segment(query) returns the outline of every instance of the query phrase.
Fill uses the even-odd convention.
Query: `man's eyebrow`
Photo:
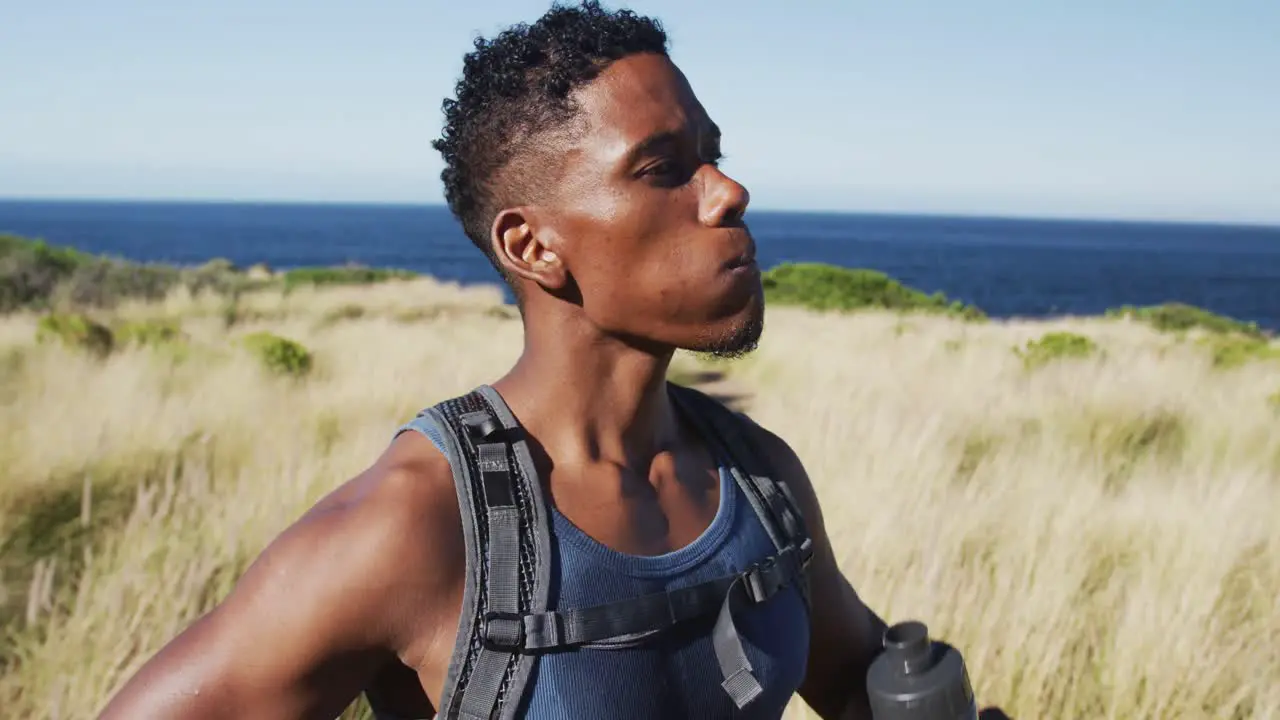
[[[681,140],[682,133],[674,130],[663,130],[655,133],[647,137],[628,150],[624,158],[624,166],[631,166],[643,156],[663,146],[678,144]],[[721,131],[718,125],[708,120],[706,125],[701,128],[712,139],[717,141],[721,139]],[[700,146],[702,137],[699,137]]]
[[[628,150],[624,158],[624,166],[631,166],[642,157],[663,146],[677,144],[680,139],[678,131],[666,130],[657,132],[647,137]]]

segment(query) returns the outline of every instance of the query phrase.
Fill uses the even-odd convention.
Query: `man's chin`
[[[726,360],[737,359],[748,355],[757,349],[763,333],[764,325],[763,307],[757,304],[746,319],[737,323],[695,348],[689,348],[696,353],[706,355],[716,359]]]
[[[747,356],[758,349],[758,343],[745,344],[721,347],[714,347],[700,353],[712,359],[719,360],[733,360],[742,358]]]

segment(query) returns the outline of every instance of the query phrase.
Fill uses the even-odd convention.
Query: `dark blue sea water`
[[[765,269],[784,261],[815,261],[881,270],[914,287],[971,302],[997,317],[1097,313],[1113,306],[1181,301],[1280,330],[1280,227],[943,217],[752,212],[747,216]],[[351,262],[409,269],[463,282],[498,282],[498,276],[465,237],[445,207],[258,204],[0,201],[0,230],[132,259],[192,263],[220,256],[245,265],[261,261],[278,268]]]

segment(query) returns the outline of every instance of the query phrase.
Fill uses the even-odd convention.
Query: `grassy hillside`
[[[720,368],[752,393],[749,412],[796,447],[820,493],[841,564],[867,600],[891,621],[916,617],[964,651],[980,698],[1021,718],[1263,718],[1280,716],[1280,522],[1280,345],[1256,329],[1185,308],[1123,310],[1102,318],[1006,322],[863,275],[884,291],[855,301],[812,300],[793,270],[775,274],[763,346],[747,359]],[[419,277],[383,279],[341,269],[320,284],[222,267],[226,284],[189,283],[194,270],[156,269],[172,281],[162,292],[68,295],[64,285],[100,258],[64,263],[42,249],[59,277],[0,320],[0,598],[0,706],[13,718],[86,717],[157,647],[226,593],[252,556],[307,505],[367,464],[416,410],[503,373],[519,353],[520,322],[496,288],[462,288]],[[701,362],[682,354],[674,371],[687,377]]]

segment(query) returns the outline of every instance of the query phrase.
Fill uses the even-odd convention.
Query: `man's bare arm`
[[[795,496],[813,543],[814,552],[809,571],[812,610],[810,650],[806,677],[799,690],[801,697],[825,720],[872,720],[866,690],[866,675],[871,662],[880,653],[885,622],[865,605],[839,568],[827,533],[819,502],[803,464],[787,443],[771,432],[757,425],[754,429],[757,439],[779,477],[786,481]]]
[[[460,570],[450,548],[462,546],[456,507],[445,504],[452,496],[452,479],[422,477],[440,470],[418,467],[375,468],[334,494],[342,499],[318,506],[274,540],[245,573],[233,591],[217,608],[200,618],[149,660],[106,706],[100,719],[177,718],[184,720],[334,718],[353,701],[384,664],[423,652],[432,637],[420,631],[422,620],[451,595],[451,583]]]

